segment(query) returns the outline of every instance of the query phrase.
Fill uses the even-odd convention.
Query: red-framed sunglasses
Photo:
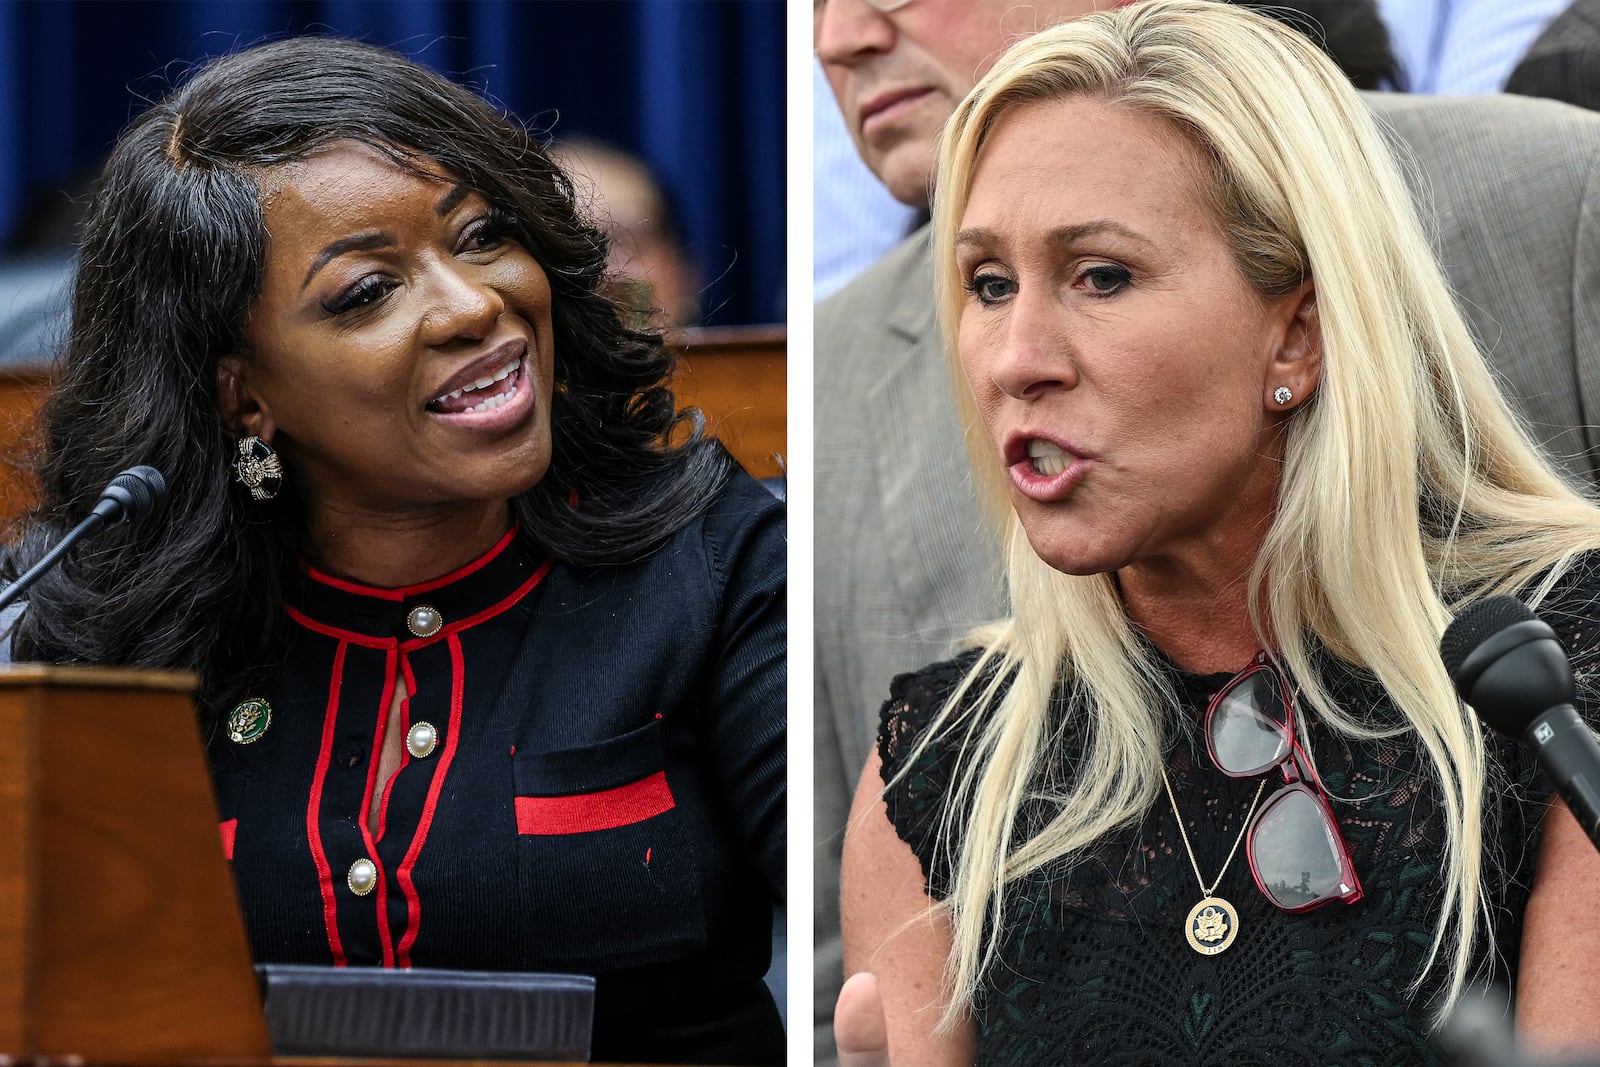
[[[1335,899],[1353,904],[1364,896],[1355,869],[1322,786],[1297,737],[1294,720],[1294,697],[1280,673],[1264,652],[1216,692],[1207,709],[1204,732],[1208,751],[1217,768],[1232,778],[1253,778],[1280,769],[1285,783],[1262,804],[1250,823],[1245,852],[1258,888],[1277,907],[1292,914],[1308,911]]]

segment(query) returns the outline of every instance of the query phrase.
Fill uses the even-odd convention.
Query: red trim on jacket
[[[412,872],[419,854],[427,838],[441,792],[456,750],[460,729],[464,687],[464,655],[459,638],[452,631],[447,638],[451,659],[451,698],[449,718],[446,724],[443,748],[433,775],[415,835],[397,873],[397,880],[406,898],[408,910],[408,927],[396,953],[396,966],[411,967],[410,950],[420,931],[420,901],[412,879]]]
[[[436,643],[461,631],[480,624],[503,613],[513,607],[539,584],[552,568],[553,560],[547,558],[534,573],[507,598],[471,616],[443,626],[440,631],[430,637],[408,639],[400,643],[401,650],[408,652]]]
[[[346,643],[372,649],[386,649],[394,647],[398,642],[395,637],[376,637],[338,628],[313,620],[291,605],[285,604],[285,611],[292,620],[312,631]]]
[[[387,881],[369,819],[393,697],[395,692],[396,649],[390,648],[385,659],[385,681],[377,711],[376,724],[368,773],[363,793],[358,820],[368,857],[372,860],[376,871],[375,908],[383,967],[394,967],[393,943],[387,913]]]
[[[414,585],[396,588],[374,587],[328,575],[307,564],[304,568],[307,575],[318,582],[349,593],[393,601],[400,601],[412,596],[420,595],[467,577],[484,567],[509,546],[517,533],[517,528],[514,524],[490,549],[477,559],[441,577]]]
[[[663,771],[659,771],[644,779],[621,787],[591,793],[551,797],[516,796],[515,804],[518,833],[526,835],[554,835],[583,833],[614,828],[643,821],[672,809],[676,805]]]
[[[549,572],[554,560],[548,557],[525,582],[506,598],[475,614],[445,625],[437,633],[425,638],[411,638],[402,642],[393,637],[379,637],[346,630],[316,621],[291,605],[285,604],[285,610],[292,620],[312,631],[341,641],[372,649],[388,649],[397,647],[406,652],[431,645],[453,634],[486,621],[510,609],[537,586]]]
[[[323,787],[331,762],[343,668],[347,645],[343,642],[337,648],[332,666],[328,704],[326,709],[320,748],[307,810],[308,845],[318,872],[319,886],[323,901],[323,912],[329,947],[336,967],[344,967],[347,962],[338,929],[337,904],[331,870],[322,845],[319,817]]]
[[[547,557],[527,580],[514,591],[508,598],[445,629],[455,632],[480,624],[510,609],[528,594],[547,576],[553,565],[553,558]]]
[[[219,829],[223,851],[226,858],[230,861],[234,859],[235,843],[238,818],[219,822]]]

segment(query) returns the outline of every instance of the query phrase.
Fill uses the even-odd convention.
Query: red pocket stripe
[[[670,810],[676,806],[663,771],[624,786],[592,793],[553,797],[515,797],[518,833],[528,835],[551,835],[583,833],[614,828],[642,821]]]
[[[234,857],[236,833],[238,818],[219,822],[219,828],[224,855],[228,860],[232,861]]]

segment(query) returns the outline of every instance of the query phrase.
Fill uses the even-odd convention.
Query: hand
[[[858,972],[845,982],[837,999],[834,1017],[834,1028],[839,1067],[890,1067],[887,1027],[876,977],[871,972]]]

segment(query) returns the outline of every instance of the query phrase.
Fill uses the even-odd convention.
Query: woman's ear
[[[249,385],[249,363],[240,356],[230,355],[219,358],[217,366],[217,399],[219,412],[225,429],[239,436],[256,436],[270,443],[277,427],[270,413]]]
[[[1297,407],[1312,395],[1320,381],[1322,365],[1322,339],[1314,283],[1309,278],[1284,298],[1286,319],[1279,347],[1271,362],[1266,383],[1266,407],[1272,411],[1286,411]]]

